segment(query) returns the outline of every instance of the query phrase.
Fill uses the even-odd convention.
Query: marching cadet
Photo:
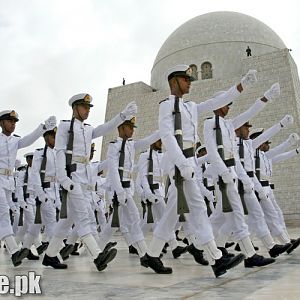
[[[211,220],[220,218],[223,222],[218,231],[217,240],[220,247],[224,250],[225,244],[231,235],[235,241],[239,243],[242,253],[246,255],[244,263],[245,267],[263,266],[275,262],[274,258],[266,258],[257,254],[250,239],[250,234],[244,216],[244,207],[235,182],[238,177],[242,181],[245,191],[250,192],[253,190],[253,183],[247,175],[241,164],[237,151],[235,130],[245,123],[263,109],[268,101],[278,98],[280,94],[280,87],[278,83],[274,83],[269,90],[265,92],[264,96],[256,101],[248,110],[234,118],[225,120],[225,118],[229,111],[230,106],[227,105],[214,111],[215,116],[211,119],[206,120],[204,124],[204,138],[209,160],[218,180],[218,186],[216,186],[217,199],[217,207],[214,218],[212,216]]]
[[[28,135],[22,138],[19,136],[13,134],[16,124],[19,120],[18,114],[13,110],[5,110],[0,112],[0,124],[2,131],[0,135],[0,211],[0,240],[4,240],[5,243],[12,260],[14,266],[20,265],[26,253],[20,253],[13,234],[13,230],[10,222],[9,207],[7,199],[11,199],[14,186],[13,171],[16,159],[18,149],[24,148],[29,146],[37,140],[42,135],[44,131],[53,128],[56,123],[55,117],[49,117],[44,124],[39,125],[38,128]]]
[[[291,245],[286,251],[288,254],[295,250],[300,244],[300,238],[296,239],[291,239],[287,231],[282,211],[281,210],[277,203],[272,189],[274,185],[270,183],[272,175],[272,164],[277,161],[281,161],[285,156],[281,157],[280,154],[286,148],[296,144],[298,140],[298,135],[292,134],[287,141],[270,150],[269,142],[269,138],[275,135],[282,129],[293,123],[293,116],[287,115],[281,120],[279,124],[276,124],[264,132],[263,128],[257,129],[250,134],[250,138],[258,141],[256,144],[257,147],[256,152],[256,165],[259,166],[259,172],[256,174],[260,183],[263,188],[263,193],[259,194],[260,202],[263,209],[266,221],[273,236],[277,238],[280,243],[291,243]]]
[[[150,146],[150,149],[143,153],[141,153],[138,164],[138,167],[141,180],[141,184],[144,194],[146,203],[147,211],[147,223],[153,223],[153,230],[157,224],[162,217],[164,213],[166,207],[165,198],[165,186],[163,182],[162,157],[163,155],[161,151],[162,145],[161,140],[158,140]],[[172,233],[168,242],[169,246],[172,251],[172,254],[175,259],[179,257],[184,253],[187,252],[187,247],[179,246],[176,237],[175,232]],[[148,225],[148,230],[144,231],[143,232],[145,236],[150,227]]]
[[[67,268],[67,264],[61,264],[57,256],[62,246],[62,242],[74,223],[79,236],[93,258],[98,271],[104,270],[109,262],[114,259],[117,249],[112,249],[102,252],[92,234],[93,231],[90,225],[89,210],[90,204],[85,200],[86,186],[89,185],[91,173],[90,166],[90,155],[92,140],[96,138],[104,135],[111,131],[125,120],[127,116],[136,113],[137,108],[134,102],[130,103],[123,111],[108,122],[95,128],[83,122],[89,117],[92,98],[89,94],[84,93],[75,95],[69,99],[69,103],[73,112],[72,119],[68,121],[61,121],[57,130],[55,142],[55,147],[57,155],[58,169],[58,182],[62,185],[63,201],[61,211],[61,218],[55,228],[54,234],[46,251],[43,261],[43,265],[52,267],[58,269]]]
[[[284,253],[291,245],[288,243],[284,243],[284,245],[279,245],[275,243],[265,220],[265,217],[261,206],[257,200],[256,196],[253,189],[248,190],[244,190],[242,185],[239,189],[240,197],[243,197],[248,211],[247,223],[251,235],[255,235],[261,240],[263,244],[267,249],[271,257],[275,258],[280,254]],[[253,145],[255,145],[255,140],[249,139],[249,129],[253,126],[246,122],[240,128],[236,129],[238,152],[240,157],[241,162],[247,174],[252,181],[254,187],[258,185],[254,182],[258,179],[255,175],[255,159],[254,157],[255,149],[253,149]]]
[[[37,149],[34,153],[33,157],[32,166],[29,179],[28,180],[30,185],[34,191],[35,203],[35,207],[34,222],[29,225],[23,241],[23,251],[29,251],[33,243],[37,246],[37,253],[40,255],[45,251],[53,234],[56,223],[56,218],[55,201],[59,201],[59,186],[57,182],[57,163],[56,154],[54,149],[55,143],[55,136],[57,128],[56,127],[51,130],[46,131],[43,135],[45,142],[44,148]],[[44,242],[41,242],[39,235],[41,231],[42,225],[46,226],[44,232],[45,233]]]
[[[154,231],[152,240],[147,253],[141,260],[141,264],[145,267],[149,267],[157,273],[167,274],[172,273],[172,268],[165,267],[159,257],[160,253],[174,228],[178,220],[178,215],[176,211],[177,201],[178,201],[182,221],[185,212],[191,212],[185,215],[186,221],[184,224],[185,229],[189,225],[193,238],[192,242],[196,250],[203,249],[211,265],[215,275],[217,277],[225,273],[229,269],[242,262],[244,256],[240,255],[232,258],[226,258],[222,256],[222,252],[218,249],[215,243],[210,222],[207,215],[206,205],[194,177],[194,169],[196,168],[195,147],[196,142],[199,141],[197,130],[198,126],[198,118],[200,114],[214,110],[225,105],[237,97],[243,89],[250,87],[256,80],[256,71],[251,70],[242,78],[241,83],[230,88],[227,92],[217,95],[213,98],[204,102],[197,104],[193,102],[183,102],[182,96],[189,93],[191,82],[194,78],[191,75],[193,70],[187,65],[177,65],[167,71],[166,76],[170,86],[171,94],[168,98],[160,103],[159,114],[159,128],[162,142],[166,150],[165,155],[167,162],[167,168],[171,182],[168,192],[168,200],[165,214],[157,225]],[[187,202],[186,206],[185,198]]]
[[[111,222],[107,223],[113,227],[120,227],[122,233],[128,245],[132,245],[137,251],[140,257],[144,256],[147,248],[144,236],[139,225],[140,223],[140,217],[139,212],[133,199],[134,188],[133,185],[133,172],[135,151],[139,149],[146,149],[159,138],[159,132],[157,131],[145,138],[137,140],[133,140],[132,138],[134,131],[136,119],[134,116],[130,118],[127,118],[123,123],[118,126],[119,137],[114,141],[109,144],[107,155],[108,165],[109,166],[107,175],[113,194],[114,192],[113,205],[114,210]],[[105,230],[99,234],[101,238],[106,244],[108,242],[112,234],[112,230]],[[118,210],[120,216],[118,225],[116,220],[118,216]],[[128,237],[124,236],[124,232],[128,233]]]
[[[208,178],[204,177],[204,173],[207,167],[208,162],[207,159],[207,154],[206,150],[205,145],[201,145],[196,151],[197,162],[198,166],[195,170],[195,175],[201,192],[204,198],[207,208],[207,213],[209,217],[214,210],[214,204],[215,198],[213,193],[214,189],[213,183],[211,183],[209,187],[208,180]]]

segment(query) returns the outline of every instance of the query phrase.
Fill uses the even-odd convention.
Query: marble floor
[[[42,266],[40,261],[31,261],[25,260],[21,266],[13,269],[8,255],[4,249],[0,248],[0,275],[7,275],[12,281],[15,275],[24,275],[31,271],[35,271],[37,275],[41,275],[40,283],[42,294],[38,295],[23,295],[23,299],[57,299],[61,300],[68,299],[80,300],[87,299],[91,300],[98,299],[198,299],[262,299],[266,300],[287,299],[300,299],[300,247],[289,255],[285,254],[279,257],[274,264],[261,268],[245,269],[243,263],[218,279],[214,277],[211,268],[197,265],[188,253],[178,259],[174,260],[169,252],[163,257],[164,265],[173,266],[173,274],[167,275],[159,275],[154,273],[149,269],[141,267],[137,256],[129,253],[124,241],[120,235],[116,234],[113,238],[117,241],[118,256],[102,273],[97,271],[86,251],[81,247],[81,256],[72,256],[67,262],[69,266],[67,270],[56,270]],[[291,237],[300,237],[300,227],[289,229]],[[259,241],[255,241],[256,245],[260,247],[260,253],[267,255]],[[12,295],[0,295],[4,299],[17,299]]]

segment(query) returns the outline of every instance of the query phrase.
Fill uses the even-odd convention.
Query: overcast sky
[[[42,121],[50,115],[56,115],[58,120],[71,118],[71,111],[67,104],[68,99],[76,93],[87,92],[93,96],[95,105],[91,112],[88,122],[94,125],[104,122],[107,92],[108,88],[122,85],[122,78],[125,77],[127,83],[142,81],[150,85],[150,72],[157,53],[163,43],[172,32],[189,19],[205,13],[216,11],[234,11],[246,14],[256,18],[272,28],[281,38],[288,48],[292,49],[291,53],[299,68],[300,62],[300,23],[299,18],[300,2],[296,0],[274,1],[251,0],[245,1],[225,0],[211,0],[207,1],[193,0],[186,1],[178,0],[112,0],[108,1],[100,0],[0,0],[0,96],[0,111],[7,109],[14,109],[19,113],[20,121],[17,125],[16,133],[22,136],[32,130]],[[43,145],[42,138],[33,146],[19,153],[21,154]]]

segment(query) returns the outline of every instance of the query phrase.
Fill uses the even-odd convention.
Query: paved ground
[[[138,257],[129,253],[121,235],[116,235],[115,239],[118,243],[118,255],[105,271],[97,272],[88,254],[83,251],[79,257],[73,256],[67,261],[70,267],[66,270],[55,270],[41,266],[41,261],[34,262],[25,260],[23,264],[16,268],[12,267],[7,254],[3,248],[0,249],[0,275],[8,275],[12,282],[15,275],[24,275],[31,271],[35,271],[37,275],[41,275],[41,295],[24,295],[24,299],[57,299],[61,300],[68,299],[87,299],[91,300],[98,299],[211,299],[290,299],[300,299],[300,249],[295,250],[291,255],[283,255],[277,259],[276,263],[266,267],[261,268],[245,269],[243,264],[230,271],[225,276],[215,279],[211,268],[197,265],[189,254],[184,254],[181,258],[174,260],[170,253],[166,254],[163,260],[166,265],[173,267],[173,275],[156,275],[150,269],[146,269],[140,266]],[[300,227],[288,230],[292,237],[300,237]],[[262,254],[267,254],[258,240],[254,243],[259,246]],[[4,299],[16,299],[10,295],[0,295]]]

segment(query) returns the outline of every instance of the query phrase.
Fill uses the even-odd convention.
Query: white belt
[[[183,149],[195,148],[195,143],[194,143],[190,141],[183,141]]]
[[[96,191],[95,186],[90,185],[86,184],[80,184],[83,190],[90,191]]]
[[[57,180],[56,181],[56,176],[45,176],[44,181],[45,182],[56,182]]]
[[[13,174],[13,170],[9,169],[0,168],[0,174],[8,176],[12,176]]]
[[[72,162],[80,163],[82,164],[86,164],[86,165],[90,163],[90,161],[89,157],[83,156],[74,156],[76,155],[72,156]]]

